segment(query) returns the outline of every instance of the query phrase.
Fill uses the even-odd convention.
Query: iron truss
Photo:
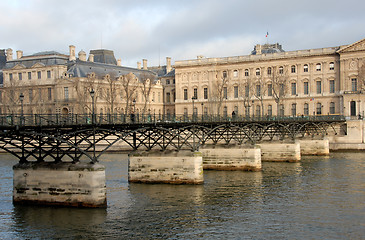
[[[324,136],[330,134],[339,134],[344,128],[345,120],[310,120],[304,121],[287,120],[283,121],[227,121],[205,122],[164,122],[142,123],[108,124],[90,124],[84,125],[80,124],[39,126],[27,126],[23,125],[9,126],[0,126],[0,148],[17,157],[22,164],[28,161],[52,161],[56,162],[67,161],[78,162],[84,156],[92,162],[97,162],[101,155],[117,143],[131,150],[143,150],[148,151],[153,149],[166,150],[198,150],[201,145],[210,144],[254,144],[258,142],[289,139],[293,140],[299,138],[317,135]]]

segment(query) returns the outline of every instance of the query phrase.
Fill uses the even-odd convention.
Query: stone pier
[[[207,146],[199,147],[203,157],[203,168],[206,170],[228,170],[257,171],[261,171],[261,151],[259,147],[239,146],[234,145],[232,146]]]
[[[178,184],[203,184],[203,168],[202,155],[200,152],[180,151],[181,152],[169,151],[162,152],[158,151],[151,151],[149,152],[137,152],[129,154],[129,160],[128,181],[134,183],[155,183]]]
[[[300,149],[300,143],[298,142],[293,143],[277,142],[269,142],[267,143],[261,143],[257,144],[261,149],[261,161],[285,162],[297,162],[301,160]]]
[[[99,164],[85,163],[69,163],[63,162],[59,163],[49,162],[44,162],[40,163],[34,162],[27,163],[13,165],[13,204],[20,204],[45,205],[53,205],[79,207],[107,207],[106,195],[105,174],[105,167]]]
[[[299,140],[300,144],[300,149],[301,155],[329,155],[329,140],[327,139],[308,139],[304,140]]]

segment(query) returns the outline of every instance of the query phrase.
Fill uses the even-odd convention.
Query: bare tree
[[[82,112],[86,113],[87,111],[92,112],[92,105],[91,101],[92,101],[90,94],[91,90],[94,90],[94,92],[99,94],[95,94],[95,100],[94,98],[95,105],[95,109],[97,104],[97,100],[99,97],[101,92],[102,92],[100,80],[96,77],[95,73],[91,73],[89,74],[88,74],[87,78],[75,78],[73,83],[75,90],[75,92],[78,102],[77,104]]]
[[[104,81],[106,84],[107,85],[104,92],[103,93],[103,97],[107,103],[108,108],[108,112],[112,114],[114,113],[114,109],[116,100],[118,93],[120,90],[120,85],[115,77],[108,74],[104,77]]]
[[[253,93],[254,97],[260,101],[261,111],[261,116],[264,116],[264,107],[263,100],[265,95],[267,91],[267,85],[265,81],[264,82],[264,78],[261,74],[260,76],[257,76],[254,82],[254,89]]]
[[[281,115],[280,112],[280,104],[282,104],[283,100],[288,92],[289,87],[288,85],[288,81],[289,77],[287,69],[283,67],[279,67],[279,68],[274,67],[272,73],[272,95],[276,103],[277,107],[277,116]]]
[[[223,75],[222,77],[218,78],[218,75],[216,78],[214,82],[213,83],[213,89],[212,94],[213,99],[211,99],[217,103],[217,114],[219,115],[221,112],[222,105],[224,100],[227,98],[228,88],[228,77]]]
[[[248,117],[250,114],[250,107],[252,106],[253,94],[252,82],[250,78],[246,78],[239,82],[240,95],[242,96],[242,97],[245,110],[245,115]]]
[[[138,85],[138,80],[134,74],[133,73],[129,73],[120,77],[121,85],[121,93],[125,101],[126,106],[125,107],[125,112],[128,113],[132,112],[132,109],[131,111],[130,107],[135,99],[137,93]]]
[[[12,80],[8,82],[7,82],[2,90],[2,100],[4,104],[5,105],[3,105],[6,110],[6,112],[11,114],[15,114],[20,112],[20,101],[19,97],[22,92],[24,96],[23,90],[24,92],[25,88],[20,88],[19,82],[17,82],[13,80]]]
[[[143,98],[144,103],[142,111],[144,113],[146,113],[147,107],[150,97],[152,87],[154,76],[153,74],[143,73],[140,76],[140,80],[141,84],[140,87]]]

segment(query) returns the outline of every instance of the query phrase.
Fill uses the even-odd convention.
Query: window
[[[284,116],[284,112],[285,114],[284,109],[284,105],[282,104],[280,104],[279,109],[279,114],[280,116]]]
[[[256,70],[256,76],[259,76],[260,74],[260,69],[258,67]]]
[[[238,72],[239,71],[235,70],[233,72],[233,77],[236,78],[238,77]]]
[[[227,78],[227,71],[223,71],[223,78]]]
[[[158,92],[158,101],[160,104],[161,100],[161,92]]]
[[[249,70],[247,69],[245,69],[245,76],[249,76]]]
[[[321,103],[317,103],[316,112],[317,115],[321,115],[322,113],[322,107]]]
[[[224,106],[223,111],[223,116],[226,117],[227,117],[227,106]]]
[[[169,85],[170,84],[170,80],[168,79],[166,79],[166,85]]]
[[[18,73],[18,76],[19,80],[22,80],[22,73]]]
[[[316,93],[319,94],[322,92],[321,87],[321,81],[316,81]]]
[[[256,108],[256,115],[257,117],[261,116],[261,109],[260,105],[257,105]]]
[[[351,91],[357,91],[357,80],[358,79],[355,78],[351,79]]]
[[[64,87],[64,99],[67,100],[69,99],[69,91],[68,87]]]
[[[329,66],[329,70],[334,70],[334,62],[330,62]]]
[[[296,71],[296,67],[297,66],[293,65],[291,67],[291,73],[295,73]]]
[[[188,109],[186,108],[184,108],[184,116],[187,117],[188,115]]]
[[[223,90],[223,98],[226,99],[227,99],[227,87],[224,87]]]
[[[304,94],[307,95],[309,94],[309,83],[308,82],[304,82]]]
[[[322,64],[318,63],[316,65],[316,71],[321,71],[321,65]]]
[[[261,96],[261,85],[256,85],[256,96],[259,97]]]
[[[279,68],[279,74],[283,74],[283,67],[281,65]]]
[[[173,84],[175,84],[175,79],[173,79]]]
[[[170,92],[166,93],[166,102],[169,103],[170,103],[170,93],[168,93]]]
[[[330,110],[329,108],[330,114],[335,114],[335,104],[336,103],[332,102],[330,104]]]
[[[183,93],[184,91],[184,100],[188,100],[188,94],[187,89],[184,89]]]
[[[268,116],[272,116],[272,105],[268,105]]]
[[[197,88],[194,88],[193,91],[193,98],[195,99],[199,98],[197,96]]]
[[[208,110],[207,107],[204,107],[204,115],[207,115],[208,114]]]
[[[52,89],[50,88],[48,88],[48,100],[52,100]]]
[[[42,90],[40,87],[38,90],[38,99],[42,101],[43,100],[42,97]]]
[[[33,100],[33,91],[31,88],[28,93],[29,93],[29,102],[31,103]]]
[[[309,115],[309,105],[310,104],[306,103],[304,105],[304,115]]]
[[[268,67],[267,71],[267,75],[271,75],[272,73],[272,68],[270,67]]]
[[[249,97],[249,87],[247,84],[245,87],[245,97]]]
[[[47,78],[50,79],[51,77],[51,71],[49,70],[47,70]]]
[[[291,95],[296,95],[296,83],[291,83]]]
[[[37,73],[38,79],[41,79],[41,71],[38,71]]]
[[[238,86],[234,86],[234,98],[238,98]]]
[[[279,86],[279,96],[284,96],[285,92],[285,88],[284,84],[281,83]]]
[[[268,96],[272,96],[272,84],[268,84]]]
[[[335,91],[335,81],[333,80],[331,80],[329,81],[330,93],[334,93]]]
[[[294,103],[291,105],[291,110],[292,116],[296,116],[296,105],[298,104]]]
[[[194,107],[193,111],[193,115],[195,115],[196,117],[197,113],[197,107]]]
[[[0,91],[0,104],[2,101],[2,91]]]
[[[237,116],[238,114],[238,106],[234,106],[234,111]]]
[[[31,80],[32,79],[31,75],[32,76],[31,72],[28,72],[28,80]]]
[[[9,80],[13,80],[13,74],[11,73],[9,73]]]
[[[308,65],[309,64],[305,64],[303,68],[303,72],[308,72],[308,68],[309,70]]]
[[[208,88],[204,88],[204,99],[208,99]]]

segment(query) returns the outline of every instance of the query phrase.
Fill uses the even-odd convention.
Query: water
[[[263,172],[240,172],[204,171],[205,184],[196,186],[182,185],[159,185],[129,184],[127,180],[127,155],[117,154],[105,154],[101,162],[106,166],[108,209],[84,209],[18,206],[12,205],[12,166],[17,162],[11,155],[0,155],[0,239],[185,239],[365,239],[365,162],[363,153],[334,153],[327,157],[306,157],[299,163],[263,163]]]

